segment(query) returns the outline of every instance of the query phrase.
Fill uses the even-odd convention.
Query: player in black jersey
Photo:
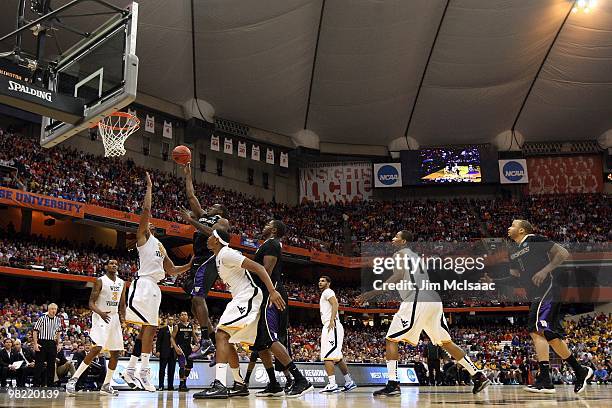
[[[525,388],[526,391],[541,393],[556,393],[551,380],[549,359],[550,347],[574,370],[576,378],[573,390],[577,393],[584,391],[587,381],[593,374],[592,369],[579,364],[563,339],[565,335],[561,323],[561,319],[559,297],[560,289],[554,278],[555,269],[569,257],[569,252],[558,244],[541,235],[535,234],[533,226],[526,220],[516,219],[508,229],[508,235],[517,245],[510,253],[510,275],[519,282],[519,286],[524,287],[531,302],[528,321],[530,335],[533,340],[539,364],[539,373],[534,384]]]
[[[268,374],[270,382],[264,390],[255,394],[259,397],[279,396],[284,394],[288,397],[298,397],[314,388],[298,370],[288,351],[288,309],[281,311],[270,302],[270,296],[265,285],[257,276],[253,276],[254,283],[263,291],[263,301],[261,305],[256,339],[253,348],[261,359]],[[254,261],[264,266],[277,290],[288,305],[288,297],[282,283],[282,246],[280,239],[285,235],[286,227],[281,220],[271,220],[265,226],[263,232],[264,243],[258,248],[255,254]],[[276,357],[278,371],[288,371],[293,377],[293,383],[285,392],[275,378],[272,354]]]
[[[214,339],[209,336],[215,332],[210,319],[206,301],[206,297],[218,277],[218,273],[213,253],[207,247],[207,240],[213,230],[217,228],[229,231],[229,223],[227,219],[227,208],[221,204],[215,204],[206,210],[203,210],[195,194],[192,178],[190,163],[183,167],[186,183],[186,193],[192,213],[184,208],[180,209],[181,217],[196,229],[193,236],[193,247],[194,255],[193,264],[183,288],[186,293],[191,296],[192,312],[200,326],[200,349],[190,355],[191,359],[204,357],[209,354],[213,354],[215,350],[213,343]]]
[[[178,391],[183,392],[189,391],[186,384],[187,379],[193,366],[193,360],[190,356],[193,341],[196,337],[195,329],[189,320],[188,312],[182,311],[179,318],[179,324],[174,329],[171,340],[172,345],[178,357],[180,383]]]

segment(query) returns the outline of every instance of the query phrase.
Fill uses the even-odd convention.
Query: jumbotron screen
[[[419,154],[419,159],[420,166],[419,179],[420,183],[425,184],[460,183],[478,183],[482,182],[480,153],[478,147],[467,147],[463,148],[440,148],[422,149]]]

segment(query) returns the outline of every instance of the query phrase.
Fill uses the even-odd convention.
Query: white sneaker
[[[136,371],[135,368],[128,368],[119,374],[120,378],[122,378],[131,389],[140,389],[142,388],[140,384],[140,382],[136,375]]]
[[[100,390],[100,394],[104,395],[117,396],[119,395],[119,393],[116,389],[115,391],[110,384],[111,383],[106,383],[108,384],[103,384]]]
[[[139,378],[141,383],[144,390],[151,392],[156,392],[156,388],[155,387],[150,381],[150,368],[144,368],[146,369],[141,369],[139,373]]]
[[[320,393],[334,393],[339,392],[339,388],[337,384],[331,385],[333,384],[327,384],[326,387],[321,390]]]
[[[69,396],[75,396],[76,394],[76,386],[78,379],[79,378],[73,377],[67,382],[65,389],[66,389],[66,394]]]

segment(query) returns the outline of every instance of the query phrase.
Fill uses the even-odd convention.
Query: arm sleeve
[[[327,301],[332,297],[335,297],[335,292],[332,290],[328,288],[322,294],[322,298]]]

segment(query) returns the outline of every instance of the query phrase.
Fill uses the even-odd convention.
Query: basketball
[[[172,152],[172,158],[177,164],[181,165],[185,165],[191,162],[191,150],[187,147],[182,145],[178,145],[180,146],[175,147]]]

